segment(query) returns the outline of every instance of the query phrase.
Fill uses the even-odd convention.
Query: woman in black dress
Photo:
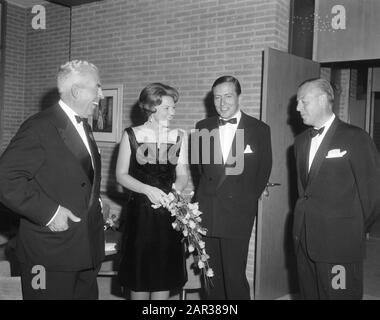
[[[130,127],[125,130],[120,146],[116,170],[117,181],[132,192],[128,205],[122,244],[122,256],[119,271],[120,283],[131,290],[131,299],[168,299],[170,290],[183,287],[187,279],[183,242],[181,242],[182,234],[172,228],[172,224],[174,220],[169,211],[163,207],[169,193],[172,189],[173,183],[176,191],[182,191],[188,183],[186,133],[179,129],[169,129],[169,124],[175,114],[175,105],[178,100],[178,93],[176,89],[160,83],[152,83],[142,90],[139,99],[139,105],[146,114],[148,119],[142,126]]]

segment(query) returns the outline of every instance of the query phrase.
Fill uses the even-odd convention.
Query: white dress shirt
[[[310,148],[309,154],[309,158],[308,171],[310,171],[310,169],[316,154],[319,148],[319,147],[323,140],[326,134],[335,118],[335,114],[333,114],[327,122],[322,126],[320,127],[324,127],[323,133],[312,138]],[[316,128],[314,129],[318,129],[320,128]]]
[[[226,123],[225,125],[219,126],[219,133],[223,159],[224,164],[225,164],[228,158],[228,157],[235,134],[241,118],[241,111],[239,110],[235,115],[230,118],[234,118],[238,119],[236,124]]]
[[[85,131],[84,132],[83,122],[78,123],[76,120],[75,116],[78,116],[78,114],[68,106],[61,100],[58,101],[59,105],[66,114],[74,126],[81,138],[91,158],[91,162],[94,169],[94,165],[89,145]],[[46,225],[47,226],[53,221],[57,214],[61,206],[59,205],[56,211],[53,216],[50,220]]]

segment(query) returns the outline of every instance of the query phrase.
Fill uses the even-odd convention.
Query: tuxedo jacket
[[[91,182],[84,164],[91,160],[88,152],[75,127],[58,104],[33,116],[24,122],[0,159],[0,201],[11,210],[21,215],[16,252],[20,262],[30,265],[43,265],[47,270],[60,271],[75,271],[98,266],[104,257],[104,242],[103,219],[99,197],[101,164],[98,149],[93,156],[94,164],[94,178]],[[45,225],[50,221],[57,209],[59,204],[71,211],[82,220],[76,223],[69,220],[69,229],[62,232],[53,232]]]
[[[202,212],[202,223],[208,230],[207,236],[226,238],[248,239],[251,235],[254,219],[257,212],[257,201],[264,189],[270,174],[272,163],[270,132],[269,126],[258,120],[243,113],[237,129],[241,129],[244,134],[243,145],[243,150],[239,150],[235,135],[231,148],[229,158],[233,155],[239,158],[235,164],[242,163],[243,167],[240,174],[232,174],[226,170],[233,168],[234,164],[229,163],[225,164],[216,161],[218,156],[221,157],[221,149],[218,125],[218,117],[211,117],[196,123],[196,129],[215,133],[209,144],[200,135],[198,147],[191,151],[199,154],[200,183],[196,191],[196,199]],[[208,162],[208,155],[211,156]]]
[[[361,261],[364,255],[365,233],[369,225],[374,221],[380,210],[380,162],[378,152],[372,140],[364,130],[345,123],[336,118],[327,132],[315,156],[309,174],[308,167],[311,138],[309,130],[296,137],[295,144],[295,152],[297,167],[299,197],[295,206],[293,234],[296,249],[299,249],[301,234],[305,237],[307,250],[311,259],[318,262],[337,263],[348,263]],[[335,149],[340,149],[334,152],[330,151]]]

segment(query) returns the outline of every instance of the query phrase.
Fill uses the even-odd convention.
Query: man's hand
[[[79,222],[82,220],[76,216],[69,210],[61,206],[60,206],[53,220],[49,223],[48,227],[51,231],[56,232],[66,231],[68,228],[68,219],[69,219],[74,222]]]

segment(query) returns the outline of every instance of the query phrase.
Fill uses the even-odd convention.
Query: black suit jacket
[[[298,249],[302,229],[305,225],[307,250],[312,260],[320,262],[335,263],[347,263],[360,261],[363,257],[365,232],[369,225],[374,221],[380,210],[380,161],[378,152],[372,140],[366,132],[361,129],[342,122],[336,118],[326,134],[316,154],[309,173],[307,171],[311,138],[308,129],[295,139],[295,153],[297,164],[299,198],[295,206],[293,235],[296,247]],[[342,152],[347,151],[342,157],[332,158],[326,158],[329,150],[338,149]]]
[[[196,199],[199,203],[200,209],[203,213],[203,224],[208,230],[207,235],[216,237],[248,239],[251,235],[254,218],[257,212],[257,201],[264,189],[270,174],[272,162],[270,132],[269,126],[260,121],[243,113],[237,129],[243,129],[244,134],[243,149],[236,154],[244,166],[242,172],[236,175],[227,175],[226,170],[232,166],[217,163],[216,158],[221,155],[221,150],[218,126],[218,117],[211,117],[196,123],[196,129],[210,132],[214,130],[214,137],[209,146],[204,139],[200,138],[199,148],[191,148],[192,152],[198,152],[200,163],[200,181],[196,193]],[[229,154],[236,152],[236,134]],[[253,153],[242,153],[249,146]],[[207,161],[206,153],[210,154],[210,161]]]
[[[82,164],[89,155],[86,148],[72,123],[58,104],[48,109],[33,116],[24,122],[0,159],[0,201],[13,211],[21,215],[20,227],[17,244],[17,254],[20,262],[32,265],[43,265],[47,270],[64,271],[74,271],[97,266],[104,259],[104,242],[103,219],[99,200],[100,178],[100,153],[94,152],[94,178],[92,182]],[[70,221],[68,230],[61,232],[52,232],[46,225],[54,215],[58,205],[65,207],[70,210],[82,220],[77,223]]]

